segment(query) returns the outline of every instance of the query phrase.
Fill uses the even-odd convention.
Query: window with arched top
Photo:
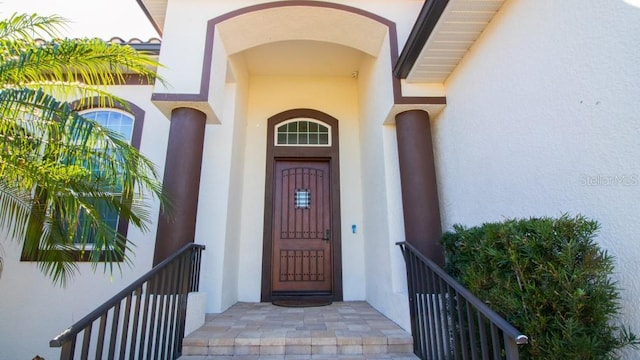
[[[274,142],[276,146],[324,146],[329,147],[332,145],[331,132],[331,126],[315,119],[307,118],[295,118],[278,124],[274,132],[275,140]]]
[[[128,102],[125,110],[124,106],[108,108],[95,107],[77,112],[85,118],[90,119],[119,135],[121,139],[138,149],[140,144],[144,119],[144,110],[132,103]],[[127,237],[128,227],[128,221],[120,218],[119,213],[111,206],[96,197],[95,207],[106,224],[123,236]],[[82,234],[76,234],[70,245],[74,246],[78,249],[72,255],[74,261],[89,261],[92,255],[87,250],[93,249],[95,242],[95,231],[90,230]],[[123,242],[118,242],[118,249],[112,248],[104,248],[100,255],[100,261],[108,258],[123,262],[123,253],[128,246]],[[24,246],[21,261],[38,261],[38,255]],[[122,187],[118,184],[113,184],[103,190],[115,197],[122,196]],[[92,102],[93,106],[99,106],[99,101],[96,97]],[[80,221],[84,221],[86,215],[80,214]],[[101,171],[96,168],[92,171]],[[77,196],[84,196],[82,193]]]

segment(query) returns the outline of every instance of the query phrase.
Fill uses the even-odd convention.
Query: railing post
[[[399,245],[405,260],[405,265],[407,277],[407,287],[409,307],[410,313],[411,331],[414,338],[413,343],[414,353],[419,354],[419,346],[418,339],[416,339],[417,330],[416,309],[416,303],[415,296],[416,294],[413,280],[414,278],[411,273],[412,263],[411,255],[406,249],[403,244],[397,244]]]
[[[74,358],[75,348],[76,338],[75,336],[67,342],[62,346],[60,359],[63,360],[71,360]]]
[[[519,358],[519,349],[515,339],[504,334],[505,351],[506,359],[507,360],[518,360]]]

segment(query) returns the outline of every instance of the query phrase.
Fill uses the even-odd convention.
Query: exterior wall
[[[220,124],[208,125],[206,129],[199,198],[195,242],[207,246],[202,258],[201,291],[206,293],[207,312],[218,312],[234,304],[237,300],[238,248],[242,225],[240,223],[240,206],[243,196],[243,190],[238,180],[243,177],[242,159],[244,150],[244,108],[241,103],[246,101],[246,83],[227,83],[225,98],[225,112]]]
[[[359,85],[360,89],[360,105],[362,109],[361,124],[363,130],[360,139],[361,151],[363,155],[362,172],[367,175],[362,185],[366,196],[363,201],[366,241],[365,247],[367,300],[374,307],[406,329],[410,328],[406,284],[404,288],[394,281],[406,282],[403,271],[397,273],[399,260],[404,265],[399,249],[395,246],[395,242],[404,240],[397,146],[394,126],[383,125],[386,117],[393,105],[393,98],[386,89],[391,85],[387,73],[390,63],[367,58],[363,66]],[[386,45],[381,51],[380,59],[389,58],[383,54],[388,53],[389,49]]]
[[[240,256],[240,239],[242,235],[242,222],[241,224],[243,190],[241,181],[233,181],[230,187],[230,197],[227,206],[227,213],[234,215],[227,221],[228,234],[227,241],[228,249],[225,255],[223,267],[226,271],[223,279],[222,289],[227,289],[222,294],[221,308],[226,308],[238,301],[238,288],[240,272],[239,262]],[[244,179],[244,162],[246,138],[246,131],[247,105],[249,93],[249,85],[248,74],[238,69],[235,73],[234,91],[235,91],[233,112],[234,118],[234,142],[231,159],[232,169],[231,178],[236,179]]]
[[[622,289],[623,321],[640,332],[640,285],[638,281],[640,250],[638,245],[640,202],[640,127],[638,117],[640,110],[640,47],[640,9],[621,1],[537,1],[513,0],[508,2],[446,83],[448,105],[433,125],[444,227],[449,228],[456,223],[475,225],[489,221],[499,221],[507,217],[558,216],[565,212],[585,215],[600,222],[602,228],[596,240],[616,258],[616,279]],[[627,354],[626,358],[638,358],[638,351]]]
[[[145,273],[151,268],[155,243],[155,225],[151,224],[147,233],[142,233],[133,226],[129,227],[128,236],[135,244],[132,268],[124,263],[121,270],[115,269],[112,277],[105,275],[100,265],[93,274],[90,263],[79,263],[80,274],[72,279],[65,289],[51,285],[51,281],[38,270],[34,262],[19,262],[22,246],[17,242],[4,241],[5,235],[0,233],[3,252],[4,268],[0,282],[0,360],[31,359],[37,354],[48,359],[59,358],[59,349],[48,348],[49,340],[91,311]],[[111,91],[144,109],[145,113],[143,132],[140,150],[155,163],[159,164],[158,173],[163,174],[162,166],[166,153],[166,142],[169,126],[167,119],[150,103],[151,86],[125,86]],[[158,217],[159,205],[152,202],[150,218],[154,222]]]

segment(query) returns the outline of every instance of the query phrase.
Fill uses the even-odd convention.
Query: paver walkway
[[[182,360],[225,359],[239,360],[244,359],[274,360],[279,359],[293,360],[312,359],[417,359],[412,352],[412,340],[410,335],[397,325],[364,302],[339,302],[326,306],[302,308],[279,307],[268,303],[237,303],[222,314],[208,315],[205,325],[188,336],[184,339]]]

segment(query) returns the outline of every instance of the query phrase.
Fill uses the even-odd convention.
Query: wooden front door
[[[273,294],[292,295],[330,294],[332,290],[333,269],[331,215],[331,178],[329,161],[295,160],[276,160],[274,168],[272,235],[273,243],[271,257],[271,289]]]

